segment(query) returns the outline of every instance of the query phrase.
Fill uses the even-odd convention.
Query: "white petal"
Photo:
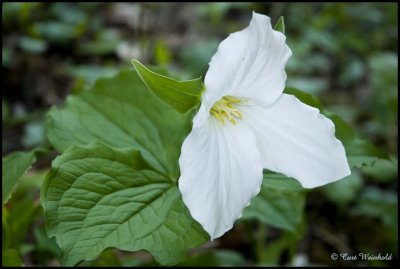
[[[182,150],[179,162],[181,173],[179,185],[183,200],[194,219],[198,221],[209,234],[212,239],[222,236],[227,231],[231,229],[235,220],[241,217],[243,209],[260,190],[262,179],[262,169],[261,160],[252,131],[241,121],[234,125],[228,122],[222,125],[213,117],[204,117],[207,109],[201,109],[196,117],[193,129],[182,145]]]
[[[209,68],[205,77],[205,82],[206,90],[203,96],[203,100],[209,108],[223,96],[228,95],[253,99],[253,102],[259,102],[263,104],[269,104],[276,100],[283,91],[286,79],[285,66],[292,53],[285,42],[286,38],[284,34],[273,30],[269,17],[253,12],[253,16],[249,26],[243,30],[229,35],[226,39],[221,42],[217,51],[209,63]]]
[[[335,138],[335,127],[331,120],[320,114],[318,109],[309,106],[301,102],[295,97],[291,95],[284,94],[273,104],[268,107],[253,106],[243,107],[242,110],[244,121],[250,125],[254,132],[259,146],[264,167],[273,171],[282,173],[299,180],[303,187],[310,188],[326,184],[340,179],[350,174],[350,170],[342,143]]]

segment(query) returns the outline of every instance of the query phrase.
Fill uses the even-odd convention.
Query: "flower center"
[[[211,109],[210,113],[214,116],[222,123],[224,123],[224,118],[226,118],[232,123],[236,126],[236,120],[242,118],[242,116],[240,112],[235,106],[241,102],[240,100],[231,96],[224,96],[224,97],[216,102]]]

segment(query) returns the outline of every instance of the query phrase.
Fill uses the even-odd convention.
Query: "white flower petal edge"
[[[208,70],[204,81],[207,90],[204,92],[203,99],[209,109],[217,100],[226,95],[241,97],[252,98],[255,103],[269,104],[275,101],[284,90],[286,78],[285,66],[292,53],[290,49],[285,43],[286,39],[285,35],[277,31],[273,30],[269,17],[254,12],[249,26],[241,31],[230,34],[226,39],[221,42],[217,51],[210,61]]]
[[[331,120],[320,114],[318,109],[314,108],[303,103],[292,95],[282,94],[280,98],[273,104],[269,107],[251,106],[242,109],[244,121],[251,127],[255,134],[259,147],[263,161],[263,167],[273,171],[281,173],[299,180],[303,187],[308,188],[317,187],[340,179],[351,174],[343,145],[339,140],[335,138],[335,127]]]
[[[241,217],[243,209],[250,203],[251,198],[259,193],[263,177],[261,160],[253,132],[242,122],[236,125],[230,124],[222,126],[220,122],[213,117],[209,116],[208,111],[202,107],[194,120],[195,124],[192,131],[183,143],[179,163],[181,170],[181,176],[179,180],[179,187],[184,202],[189,209],[192,217],[198,221],[209,234],[212,240],[223,235],[226,231],[231,229],[235,220]]]

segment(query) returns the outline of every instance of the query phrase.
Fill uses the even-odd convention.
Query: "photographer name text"
[[[392,260],[393,256],[392,254],[386,253],[384,254],[380,253],[375,255],[367,253],[360,253],[353,255],[349,253],[342,253],[340,254],[334,253],[331,254],[331,258],[332,260],[336,260],[339,258],[343,259],[341,260],[350,261],[361,260],[365,261],[372,260]]]

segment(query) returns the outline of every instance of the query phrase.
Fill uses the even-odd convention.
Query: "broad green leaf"
[[[2,266],[11,267],[21,267],[22,263],[19,253],[14,249],[7,249],[2,251]]]
[[[15,152],[2,159],[2,169],[3,167],[2,176],[2,204],[6,203],[11,196],[13,190],[17,184],[22,175],[27,171],[36,160],[35,150],[27,152]]]
[[[274,30],[281,32],[284,34],[285,34],[285,29],[284,18],[282,15],[278,20],[274,28]]]
[[[97,140],[118,148],[127,148],[140,150],[143,156],[155,169],[171,176],[171,180],[176,180],[179,173],[178,160],[180,153],[180,147],[184,139],[191,130],[191,113],[181,114],[170,108],[156,97],[148,90],[134,70],[126,70],[111,78],[99,79],[90,90],[81,91],[77,95],[69,96],[63,108],[54,108],[48,113],[46,129],[48,138],[51,143],[58,151],[63,152],[69,147],[75,145],[85,145]]]
[[[203,243],[208,237],[199,224],[193,220],[188,211],[184,205],[177,185],[164,175],[151,170],[150,166],[136,150],[112,148],[100,143],[96,143],[85,146],[72,147],[53,161],[51,170],[46,179],[41,192],[41,203],[46,212],[48,233],[51,237],[55,236],[57,241],[63,252],[63,264],[68,265],[74,265],[83,260],[95,259],[104,249],[113,247],[128,251],[132,251],[144,249],[150,252],[158,262],[164,265],[172,265],[183,259],[187,249]]]
[[[332,120],[335,125],[335,134],[338,139],[342,142],[345,148],[347,157],[350,167],[361,167],[366,165],[371,166],[378,158],[382,158],[386,159],[388,156],[380,150],[374,145],[369,141],[362,139],[358,137],[355,131],[350,125],[337,115],[325,110],[322,106],[318,99],[311,95],[296,88],[289,87],[285,89],[285,93],[294,95],[300,100],[305,103],[316,108],[320,109],[321,113]]]
[[[243,214],[243,219],[255,218],[266,224],[282,229],[290,231],[294,231],[302,219],[303,209],[305,201],[305,191],[298,182],[281,174],[265,171],[260,193],[256,197],[252,199],[250,206],[246,208]]]
[[[201,95],[204,89],[204,86],[200,78],[184,81],[179,81],[156,73],[148,69],[142,64],[136,60],[132,60],[132,64],[143,81],[150,90],[163,101],[171,107],[179,112],[183,113],[200,104],[201,100]]]

